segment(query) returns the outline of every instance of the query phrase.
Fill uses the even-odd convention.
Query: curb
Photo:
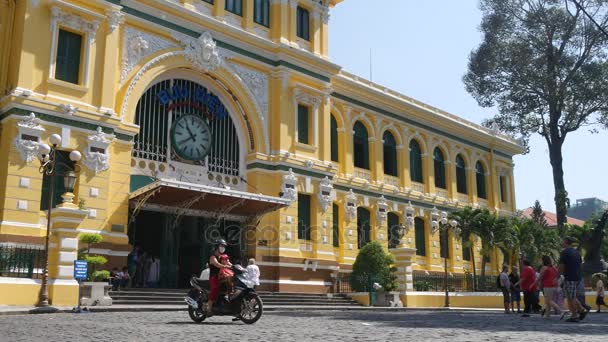
[[[441,312],[456,311],[499,312],[503,309],[466,308],[436,308],[430,307],[418,308],[396,307],[367,307],[363,306],[355,307],[314,307],[292,306],[266,306],[263,311],[270,312],[283,312],[287,311],[294,312],[305,312],[309,311],[316,312],[322,311],[326,312],[331,311],[357,311],[390,312],[423,311],[430,311]],[[116,307],[108,306],[106,307],[89,307],[87,311],[91,313],[100,312],[176,312],[187,311],[187,306],[178,308],[174,307]],[[66,313],[73,313],[73,309],[62,307],[54,311],[42,312],[35,309],[20,309],[0,311],[0,316],[35,314]]]

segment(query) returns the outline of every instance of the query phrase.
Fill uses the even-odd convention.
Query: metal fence
[[[475,284],[473,274],[469,273],[462,274],[448,274],[447,285],[448,283],[448,290],[452,292],[500,292],[496,285],[496,276],[486,276],[482,277],[478,275],[476,278],[476,287]],[[435,272],[413,271],[413,286],[416,291],[431,291],[440,292],[445,291],[445,273],[441,272]]]
[[[353,289],[350,280],[353,273],[339,273],[336,278],[335,285],[335,293],[347,293],[358,292]],[[380,282],[379,276],[374,274],[370,275],[366,274],[359,275],[358,283],[361,284],[362,288],[360,292],[368,292],[371,286],[376,282]],[[397,277],[393,272],[391,275],[393,283],[397,281]]]
[[[0,277],[34,278],[41,278],[44,266],[44,249],[36,246],[21,246],[1,245],[0,243]]]

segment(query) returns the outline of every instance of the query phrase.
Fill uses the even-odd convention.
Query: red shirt
[[[555,266],[550,266],[548,267],[547,267],[543,275],[542,284],[544,289],[545,288],[552,288],[557,286],[557,284],[556,279],[558,275],[558,271]]]
[[[536,273],[534,269],[530,266],[525,266],[521,274],[521,289],[525,292],[534,292],[538,290],[538,286],[533,286],[534,283],[536,279]]]

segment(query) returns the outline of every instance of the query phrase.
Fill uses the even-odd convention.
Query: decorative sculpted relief
[[[37,157],[39,144],[41,135],[45,130],[40,124],[40,119],[36,118],[34,113],[33,113],[17,122],[17,126],[19,133],[17,137],[15,138],[14,143],[23,161],[30,163]]]
[[[319,203],[321,207],[323,212],[326,212],[329,207],[335,198],[333,189],[333,185],[327,176],[320,182],[320,191],[318,194]]]
[[[287,199],[293,202],[297,200],[297,178],[293,172],[294,171],[290,168],[288,174],[283,176],[282,193],[282,198]]]
[[[85,153],[85,157],[83,163],[96,174],[109,169],[110,154],[108,152],[108,148],[115,136],[113,135],[104,133],[100,127],[98,127],[95,133],[91,135],[87,138],[88,142],[88,146]]]
[[[185,56],[188,61],[193,65],[193,67],[203,72],[208,72],[213,71],[220,67],[222,63],[222,58],[214,40],[210,32],[205,31],[196,39],[183,35],[173,35],[184,46]]]
[[[123,40],[121,77],[120,82],[123,84],[135,66],[147,57],[154,54],[158,51],[179,46],[173,42],[131,27],[127,27],[124,29]]]

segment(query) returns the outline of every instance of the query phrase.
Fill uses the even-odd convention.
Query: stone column
[[[243,3],[243,9],[242,26],[244,30],[248,31],[252,31],[254,24],[254,0],[244,0]]]
[[[416,248],[406,248],[403,242],[396,248],[390,250],[395,257],[395,265],[397,269],[396,275],[397,277],[397,289],[400,293],[400,298],[404,306],[407,306],[407,293],[414,290],[413,286],[412,263],[416,252]]]
[[[108,19],[107,24],[107,32],[105,38],[105,47],[103,57],[103,72],[101,92],[101,101],[100,110],[107,115],[117,115],[114,111],[116,98],[116,89],[120,72],[118,69],[119,64],[119,59],[120,33],[119,35],[120,27],[124,21],[124,15],[119,9],[113,9],[106,11]]]
[[[56,208],[52,209],[51,224],[51,231],[49,251],[49,297],[52,305],[77,305],[78,298],[78,283],[73,277],[73,273],[74,269],[73,264],[77,257],[78,247],[78,227],[88,214],[88,211],[78,209],[78,207],[71,203],[63,203]]]

